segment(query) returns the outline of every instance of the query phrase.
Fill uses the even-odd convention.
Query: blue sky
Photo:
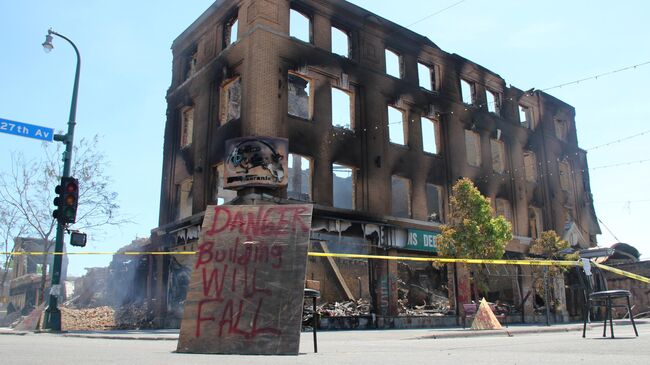
[[[79,48],[83,59],[77,121],[76,138],[102,136],[101,146],[111,162],[108,173],[113,179],[123,214],[137,223],[90,235],[87,250],[112,251],[127,244],[136,237],[145,237],[158,223],[159,196],[166,103],[164,98],[171,79],[171,42],[213,3],[209,0],[175,1],[95,1],[87,0],[47,1],[0,1],[0,117],[64,130],[67,122],[75,62],[73,50],[59,38],[54,40],[55,49],[49,54],[43,53],[41,44],[49,27],[71,38]],[[459,1],[404,0],[399,2],[379,0],[357,0],[352,2],[427,37],[447,52],[461,55],[501,75],[508,83],[525,90],[533,87],[541,89],[632,65],[650,61],[648,13],[650,2],[639,0],[623,0],[618,2],[577,0],[565,1],[467,0],[437,15],[413,25],[409,25]],[[599,244],[606,247],[620,240],[634,245],[650,259],[650,242],[644,228],[650,215],[650,162],[603,168],[597,167],[650,159],[650,138],[648,134],[587,152],[597,215],[618,239],[603,226]],[[579,145],[586,149],[650,130],[650,64],[632,70],[547,91],[576,108]],[[0,171],[8,168],[12,150],[37,158],[41,152],[40,142],[0,133]],[[105,266],[111,256],[74,256],[70,261],[70,274],[82,274],[84,267]]]

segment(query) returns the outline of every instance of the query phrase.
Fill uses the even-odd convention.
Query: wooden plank
[[[353,295],[339,269],[333,257],[328,256],[327,259],[335,274],[346,295],[349,300],[355,300]],[[325,254],[326,253],[330,253],[326,241],[320,241],[320,244]]]
[[[312,205],[265,205],[241,206],[211,206],[207,208],[199,240],[198,251],[188,290],[177,348],[177,352],[236,354],[282,355],[298,355],[302,316],[303,294],[312,210]]]

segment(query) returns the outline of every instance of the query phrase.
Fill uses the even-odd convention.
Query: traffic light
[[[81,247],[85,247],[87,242],[87,237],[85,233],[82,233],[78,231],[70,231],[70,244],[73,246]]]
[[[68,224],[75,223],[78,203],[79,189],[78,180],[72,177],[62,177],[60,185],[56,186],[55,191],[58,195],[54,200],[54,204],[58,207],[53,213],[53,217],[61,224]]]

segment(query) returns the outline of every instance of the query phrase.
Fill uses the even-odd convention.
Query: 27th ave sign
[[[0,132],[9,134],[31,138],[51,142],[53,141],[54,132],[52,128],[34,125],[0,118]]]

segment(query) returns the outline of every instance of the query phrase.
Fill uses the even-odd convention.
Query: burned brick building
[[[456,54],[447,53],[426,38],[343,0],[218,0],[173,42],[172,82],[168,92],[159,227],[152,231],[151,251],[195,251],[204,211],[209,204],[313,203],[312,251],[410,256],[435,256],[435,236],[446,219],[450,187],[460,177],[469,177],[492,202],[495,212],[505,216],[512,224],[514,238],[507,246],[508,256],[526,254],[530,241],[543,231],[553,229],[577,247],[593,247],[599,230],[594,212],[585,151],[577,147],[575,108],[543,92],[510,87],[502,77]],[[429,294],[440,296],[449,280],[445,272],[429,265],[378,260],[309,258],[307,279],[319,281],[324,301],[367,297],[377,318],[393,318],[399,315],[399,282],[407,282]],[[225,146],[229,139],[251,136],[288,139],[287,184],[277,189],[243,186],[236,191],[224,188],[224,163],[228,158]],[[177,326],[192,260],[189,255],[151,256],[148,285],[160,326]],[[504,296],[521,297],[521,290],[511,290]]]

